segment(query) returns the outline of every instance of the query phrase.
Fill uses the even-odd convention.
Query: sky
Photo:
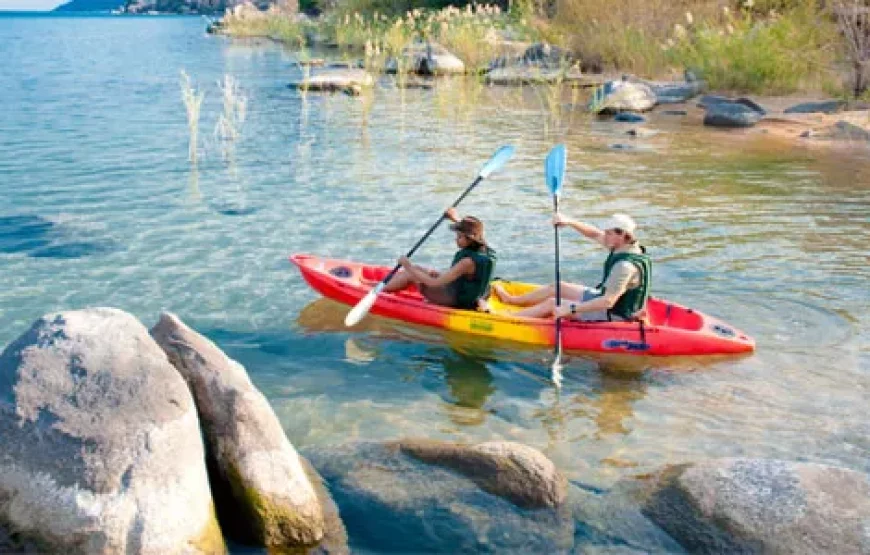
[[[62,3],[62,0],[0,0],[0,10],[24,10],[29,11],[50,10]]]

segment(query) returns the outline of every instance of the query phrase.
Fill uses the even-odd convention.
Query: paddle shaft
[[[555,254],[555,304],[558,308],[561,304],[561,287],[560,264],[560,241],[559,226],[554,224]],[[558,363],[561,357],[561,318],[557,317],[555,321],[555,331],[556,333],[554,354],[556,358],[555,363]],[[553,195],[554,209],[554,215],[559,212],[559,195]]]
[[[444,212],[438,219],[411,249],[407,252],[406,257],[410,258],[441,224],[447,218]],[[474,188],[483,180],[483,176],[479,175],[474,181],[453,203],[449,208],[454,208],[459,205]],[[401,267],[401,265],[397,263],[387,276],[380,282],[385,285],[391,280]]]

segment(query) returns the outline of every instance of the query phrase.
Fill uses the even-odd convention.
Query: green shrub
[[[724,9],[720,18],[705,21],[695,25],[676,25],[673,38],[668,39],[667,50],[672,63],[700,70],[710,87],[715,89],[765,93],[789,93],[805,87],[819,88],[823,85],[834,62],[836,31],[830,19],[822,17],[810,3],[799,8],[762,19],[746,9],[736,13]]]

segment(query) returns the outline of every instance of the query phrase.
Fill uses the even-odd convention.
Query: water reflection
[[[489,398],[495,393],[494,378],[488,367],[489,362],[495,363],[494,359],[485,357],[483,352],[467,353],[450,348],[441,350],[442,354],[441,361],[444,373],[444,381],[449,392],[449,402],[445,404],[448,417],[454,423],[467,426],[482,424],[486,419],[487,412],[484,408]]]
[[[579,361],[575,359],[567,374],[567,386],[561,390],[550,388],[542,390],[541,399],[542,407],[533,413],[533,417],[541,422],[547,433],[549,449],[557,449],[565,442],[599,441],[629,435],[632,430],[632,421],[634,417],[634,405],[646,396],[648,384],[643,372],[647,366],[644,360],[602,362],[593,358]]]

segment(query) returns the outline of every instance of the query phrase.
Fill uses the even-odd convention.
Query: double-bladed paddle
[[[352,326],[356,324],[367,314],[386,285],[401,268],[398,263],[378,285],[367,293],[345,317],[345,326]],[[480,182],[502,167],[514,154],[514,146],[504,146],[499,148],[489,161],[483,167],[476,178],[471,184],[452,204],[450,208],[455,208]],[[438,227],[446,217],[443,211],[438,219],[418,242],[407,252],[406,257],[410,258]]]
[[[567,156],[565,145],[560,144],[551,149],[545,161],[545,174],[546,184],[553,199],[554,217],[559,211],[559,201],[562,190]],[[557,386],[560,385],[562,348],[561,333],[561,318],[555,318],[555,337],[554,360],[552,367],[553,379]],[[554,225],[555,252],[555,302],[557,308],[561,305],[560,249],[559,226]]]

